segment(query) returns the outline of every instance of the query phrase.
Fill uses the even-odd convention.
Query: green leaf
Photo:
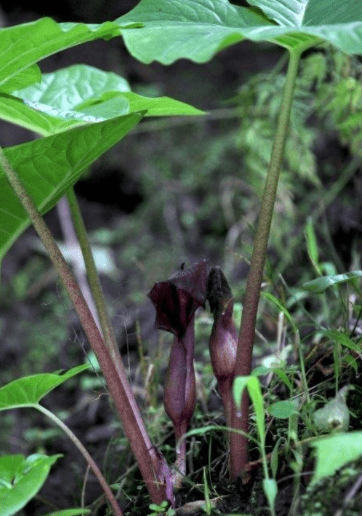
[[[284,400],[276,402],[269,406],[268,411],[271,416],[281,419],[287,419],[293,415],[298,413],[298,412],[295,405],[292,401],[287,400]]]
[[[1,90],[4,93],[9,93],[17,89],[20,89],[28,86],[34,83],[41,81],[41,72],[39,67],[36,63],[16,75],[7,81],[5,85],[2,85]]]
[[[14,96],[0,93],[0,118],[45,136],[55,134],[76,126],[103,121],[103,119],[73,111],[64,112],[50,106],[29,101],[24,101]]]
[[[91,66],[81,64],[77,64],[66,68],[60,69],[52,73],[43,74],[41,82],[19,91],[14,92],[14,96],[51,106],[62,111],[68,111],[76,109],[80,104],[90,99],[97,99],[106,92],[126,92],[131,90],[130,86],[126,79],[112,72],[106,72]]]
[[[359,458],[362,454],[362,432],[352,432],[350,433],[340,434],[334,435],[324,439],[319,440],[310,444],[316,449],[317,462],[316,463],[316,468],[311,481],[312,485],[321,479],[332,475],[341,467],[351,461]]]
[[[260,366],[256,366],[258,367],[254,368],[251,374],[253,376],[262,376],[267,374],[272,373],[276,374],[290,390],[294,389],[288,377],[285,372],[281,369],[277,367],[276,368],[272,367]]]
[[[345,1],[342,3],[338,0],[299,0],[287,2],[283,0],[248,0],[249,4],[259,7],[269,17],[281,25],[291,26],[316,25],[326,23],[330,24],[345,23],[352,23],[357,20],[362,21],[362,15],[360,7],[356,2]]]
[[[264,410],[263,397],[261,392],[260,383],[257,377],[253,376],[246,376],[242,377],[236,377],[233,383],[233,395],[236,406],[240,408],[241,404],[241,396],[246,386],[249,392],[250,397],[253,403],[254,408],[256,416],[256,421],[260,442],[263,445],[265,441],[265,433]]]
[[[276,478],[279,462],[279,448],[284,441],[284,437],[279,437],[274,447],[273,448],[270,459],[270,465],[273,477],[274,478]]]
[[[281,369],[279,368],[273,368],[272,370],[289,389],[291,392],[293,388],[292,384],[289,379],[285,372]]]
[[[59,24],[50,18],[43,18],[37,21],[2,29],[0,31],[0,86],[4,87],[14,77],[21,73],[30,66],[42,59],[61,50],[90,41],[101,38],[108,39],[119,35],[122,29],[127,28],[120,23],[106,22],[101,25],[76,23],[65,23]],[[29,82],[24,80],[21,86],[27,86]]]
[[[54,134],[78,125],[105,120],[139,111],[147,111],[146,116],[195,115],[203,114],[203,112],[187,104],[167,97],[155,98],[144,97],[131,92],[128,82],[123,78],[111,72],[106,72],[87,65],[75,65],[49,74],[44,74],[40,84],[34,84],[26,88],[13,92],[12,96],[8,95],[0,95],[0,117],[4,119],[44,135]]]
[[[201,115],[206,113],[187,104],[168,97],[151,98],[142,96],[132,92],[123,93],[123,98],[127,99],[129,103],[129,112],[147,110],[146,116],[152,116],[156,117],[161,116],[168,116]]]
[[[43,74],[41,82],[13,92],[14,96],[23,100],[25,102],[17,102],[16,110],[10,111],[6,109],[9,102],[0,101],[0,116],[11,122],[18,124],[44,135],[50,135],[64,130],[73,126],[96,121],[100,121],[122,115],[129,114],[128,103],[124,103],[123,109],[115,108],[109,116],[105,116],[105,112],[91,115],[76,112],[77,108],[87,101],[93,101],[102,104],[100,97],[109,92],[117,93],[130,91],[130,87],[127,81],[114,73],[103,71],[93,67],[81,64],[62,69],[53,73]],[[16,98],[12,97],[12,104],[16,102]]]
[[[203,477],[204,493],[205,505],[204,503],[203,510],[207,513],[205,514],[210,515],[212,513],[212,509],[213,507],[210,500],[209,490],[207,478],[206,469],[207,468],[203,467]]]
[[[251,373],[252,376],[263,376],[270,373],[273,370],[270,368],[262,365],[260,366],[255,367]]]
[[[49,457],[37,453],[26,458],[21,455],[7,455],[0,457],[0,516],[10,516],[16,513],[23,508],[30,499],[33,498],[43,485],[49,473],[51,467],[61,455],[56,455]]]
[[[294,331],[294,332],[298,332],[298,329],[291,315],[288,310],[275,296],[268,292],[262,292],[262,297],[270,301],[275,305],[276,305],[279,310],[282,311],[287,318],[290,323]]]
[[[169,64],[180,58],[187,58],[197,62],[204,62],[209,60],[220,50],[245,39],[243,28],[246,33],[249,27],[268,27],[272,24],[261,15],[255,13],[248,9],[231,5],[227,0],[142,0],[133,10],[116,20],[117,23],[134,22],[140,22],[145,26],[137,32],[131,29],[123,36],[126,45],[131,54],[142,62],[149,63],[155,60],[165,64]]]
[[[326,276],[321,277],[303,284],[303,289],[310,291],[316,294],[320,294],[324,292],[328,288],[335,285],[345,283],[349,283],[354,284],[357,278],[362,277],[362,271],[355,271],[342,274]]]
[[[309,257],[318,274],[322,275],[319,265],[319,253],[316,235],[314,229],[312,217],[308,217],[307,222],[305,228],[305,236],[307,244],[307,248]]]
[[[187,58],[196,62],[204,62],[209,60],[218,52],[246,38],[255,41],[271,41],[290,49],[302,51],[322,41],[329,42],[345,52],[358,54],[362,54],[362,10],[356,0],[345,0],[342,7],[340,0],[299,0],[288,2],[284,0],[253,0],[249,2],[265,11],[265,17],[254,9],[235,6],[227,0],[142,0],[133,10],[117,20],[118,23],[137,22],[144,24],[140,30],[131,29],[122,33],[126,45],[131,54],[142,62],[149,63],[155,60],[165,64],[169,64],[180,58]]]
[[[89,368],[88,364],[75,367],[63,374],[57,373],[47,373],[34,375],[20,378],[11,382],[0,388],[0,411],[5,410],[36,405],[47,394],[70,378]]]
[[[268,500],[269,506],[273,508],[274,508],[275,501],[278,491],[277,484],[275,480],[275,479],[266,478],[264,479],[263,480],[263,486],[264,492]]]
[[[72,185],[76,183],[82,173],[102,154],[125,136],[143,117],[143,112],[129,115],[94,124],[89,124],[52,136],[21,145],[4,149],[6,157],[17,172],[23,184],[34,201],[41,213],[46,213]],[[11,189],[3,172],[0,169],[0,228],[0,260],[15,240],[30,223],[26,214],[18,199]]]
[[[357,344],[344,333],[338,330],[326,330],[322,332],[323,335],[345,347],[361,355],[362,350],[361,346]]]
[[[357,375],[358,375],[358,364],[357,360],[351,355],[349,354],[343,357],[342,358],[342,362],[346,363],[349,367],[352,367]]]

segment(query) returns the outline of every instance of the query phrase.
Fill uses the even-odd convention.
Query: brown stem
[[[143,422],[124,369],[115,366],[113,361],[75,279],[57,245],[51,233],[30,197],[21,183],[19,178],[8,162],[0,146],[0,163],[10,183],[26,211],[49,254],[50,258],[59,274],[77,313],[92,348],[96,355],[106,380],[108,390],[113,400],[124,427],[125,432],[137,461],[153,502],[158,503],[166,499],[164,483],[159,483],[155,473],[158,462]]]
[[[265,184],[249,273],[246,288],[238,345],[235,373],[235,376],[246,376],[250,374],[251,370],[253,343],[254,345],[256,319],[269,235],[280,172],[289,122],[291,107],[301,50],[291,51],[286,79],[283,91],[281,106],[271,158]],[[247,467],[248,461],[247,440],[245,436],[233,431],[231,438],[231,474],[235,478]],[[248,432],[249,407],[247,390],[243,391],[241,412],[233,407],[232,424],[233,428]]]

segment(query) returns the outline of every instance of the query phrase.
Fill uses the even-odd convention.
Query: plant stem
[[[101,485],[104,491],[105,495],[109,502],[112,506],[115,516],[123,516],[123,513],[120,508],[107,482],[102,473],[93,459],[86,449],[80,441],[67,425],[66,425],[54,414],[41,405],[37,404],[33,407],[41,412],[51,419],[54,423],[62,429],[78,449],[83,456],[86,461]]]
[[[74,227],[82,252],[86,268],[89,283],[96,307],[105,343],[106,343],[116,367],[123,367],[118,346],[112,325],[108,313],[103,293],[90,244],[88,238],[83,219],[73,187],[67,191],[67,197]]]
[[[68,261],[72,264],[75,277],[96,323],[99,330],[101,330],[101,327],[97,311],[91,291],[86,271],[83,267],[84,257],[80,258],[80,253],[81,249],[79,243],[76,233],[69,203],[67,197],[63,196],[58,202],[56,206],[58,218],[64,239],[65,246],[69,246],[71,248],[72,252]]]
[[[266,179],[253,251],[247,283],[243,307],[242,319],[239,336],[235,373],[235,377],[249,375],[251,371],[252,353],[255,335],[256,319],[264,268],[268,241],[281,165],[282,163],[295,84],[301,52],[290,52],[287,74],[282,97],[282,101],[270,163]],[[242,435],[232,432],[231,437],[231,474],[234,479],[247,468],[248,460],[247,439]],[[240,415],[234,404],[232,414],[232,427],[248,433],[249,403],[246,389],[243,394]]]
[[[96,355],[106,380],[107,386],[125,430],[126,434],[153,502],[158,503],[166,499],[164,483],[158,481],[156,473],[158,469],[158,459],[147,433],[125,372],[124,368],[116,367],[108,349],[97,327],[80,289],[64,258],[55,242],[51,233],[30,197],[22,185],[18,176],[9,163],[2,148],[0,146],[0,165],[3,169],[12,187],[28,215],[49,254],[51,260],[59,275],[79,317],[84,330],[91,346]]]

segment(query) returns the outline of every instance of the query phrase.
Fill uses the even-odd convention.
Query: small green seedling
[[[176,512],[172,507],[166,508],[169,506],[169,502],[165,501],[164,501],[159,504],[155,504],[153,503],[149,505],[149,508],[154,512],[150,512],[148,516],[173,516],[177,513]]]

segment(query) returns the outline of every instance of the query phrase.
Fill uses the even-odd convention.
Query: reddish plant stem
[[[301,50],[297,51],[291,51],[286,79],[283,91],[280,113],[268,172],[265,184],[253,251],[244,300],[242,318],[239,336],[235,372],[235,377],[249,375],[251,371],[253,344],[254,344],[256,320],[268,242],[281,165],[283,158],[293,96]],[[236,432],[232,432],[231,439],[231,455],[230,460],[231,474],[234,479],[248,468],[248,441],[246,437]],[[232,427],[248,433],[249,409],[248,391],[244,390],[240,412],[233,403],[232,418]]]
[[[112,398],[130,444],[153,502],[158,503],[166,499],[165,486],[164,482],[159,482],[156,473],[158,469],[158,459],[147,433],[125,372],[124,367],[116,367],[100,333],[78,285],[64,258],[55,242],[51,233],[30,197],[21,183],[19,178],[8,162],[0,147],[0,164],[4,170],[9,181],[27,213],[49,254],[50,258],[59,274],[78,315],[90,344],[96,355],[106,380],[108,390]]]

